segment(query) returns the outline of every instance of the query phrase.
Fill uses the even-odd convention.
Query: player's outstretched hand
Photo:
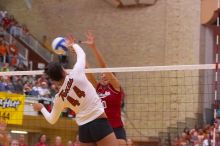
[[[95,36],[90,32],[92,31],[87,31],[86,36],[87,41],[86,39],[86,41],[82,41],[82,43],[88,45],[88,47],[92,48],[95,47]]]
[[[75,45],[75,37],[74,39],[73,35],[67,35],[66,39],[65,37],[66,42],[66,46],[67,46],[71,53],[75,54],[75,51],[73,47],[72,46],[74,43]]]
[[[36,111],[41,111],[41,110],[43,107],[44,106],[40,103],[34,103],[33,105],[33,109]]]

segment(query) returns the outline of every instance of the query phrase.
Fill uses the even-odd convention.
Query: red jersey
[[[3,26],[6,30],[10,25],[11,23],[12,22],[10,18],[6,17],[5,16],[2,20]]]
[[[19,146],[29,146],[26,144],[19,144]]]
[[[18,47],[17,49],[16,45],[15,45],[11,44],[13,45],[9,45],[9,53],[13,55],[17,55],[18,53]]]
[[[119,91],[115,90],[111,84],[105,85],[101,85],[100,82],[97,86],[97,93],[101,99],[105,109],[105,112],[112,127],[113,128],[123,127],[123,123],[121,117],[121,107],[122,99],[124,95],[122,90]]]
[[[36,144],[36,146],[48,146],[48,144],[43,143],[39,142],[41,143]]]

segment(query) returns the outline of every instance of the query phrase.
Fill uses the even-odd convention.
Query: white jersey
[[[54,124],[58,119],[63,109],[67,107],[73,110],[76,114],[76,121],[78,125],[82,125],[87,123],[95,119],[101,115],[103,112],[104,114],[104,109],[100,99],[97,94],[95,89],[91,83],[88,80],[85,74],[85,54],[81,47],[79,45],[75,44],[73,46],[77,55],[77,61],[74,67],[71,71],[69,75],[67,75],[63,84],[59,91],[56,95],[54,101],[54,105],[52,110],[50,114],[44,107],[41,111],[46,119],[49,123]]]

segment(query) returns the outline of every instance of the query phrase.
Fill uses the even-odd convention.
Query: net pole
[[[215,54],[215,65],[216,63],[215,72],[215,80],[214,83],[215,81],[214,85],[215,85],[214,91],[215,89],[214,94],[215,92],[214,97],[214,121],[217,122],[217,97],[218,91],[217,93],[218,87],[218,74],[219,64],[218,66],[219,58],[218,54],[219,50],[219,35],[217,31],[216,35],[216,39]],[[215,146],[216,142],[216,126],[214,127],[213,136],[213,146]],[[219,12],[217,12],[217,30],[219,27],[219,22],[220,24],[219,20],[220,20],[219,16]],[[220,7],[220,0],[217,0],[217,1],[218,11]]]

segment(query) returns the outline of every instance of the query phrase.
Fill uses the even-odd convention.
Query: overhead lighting
[[[27,134],[29,132],[25,131],[21,131],[15,130],[11,130],[11,133],[22,134]]]

